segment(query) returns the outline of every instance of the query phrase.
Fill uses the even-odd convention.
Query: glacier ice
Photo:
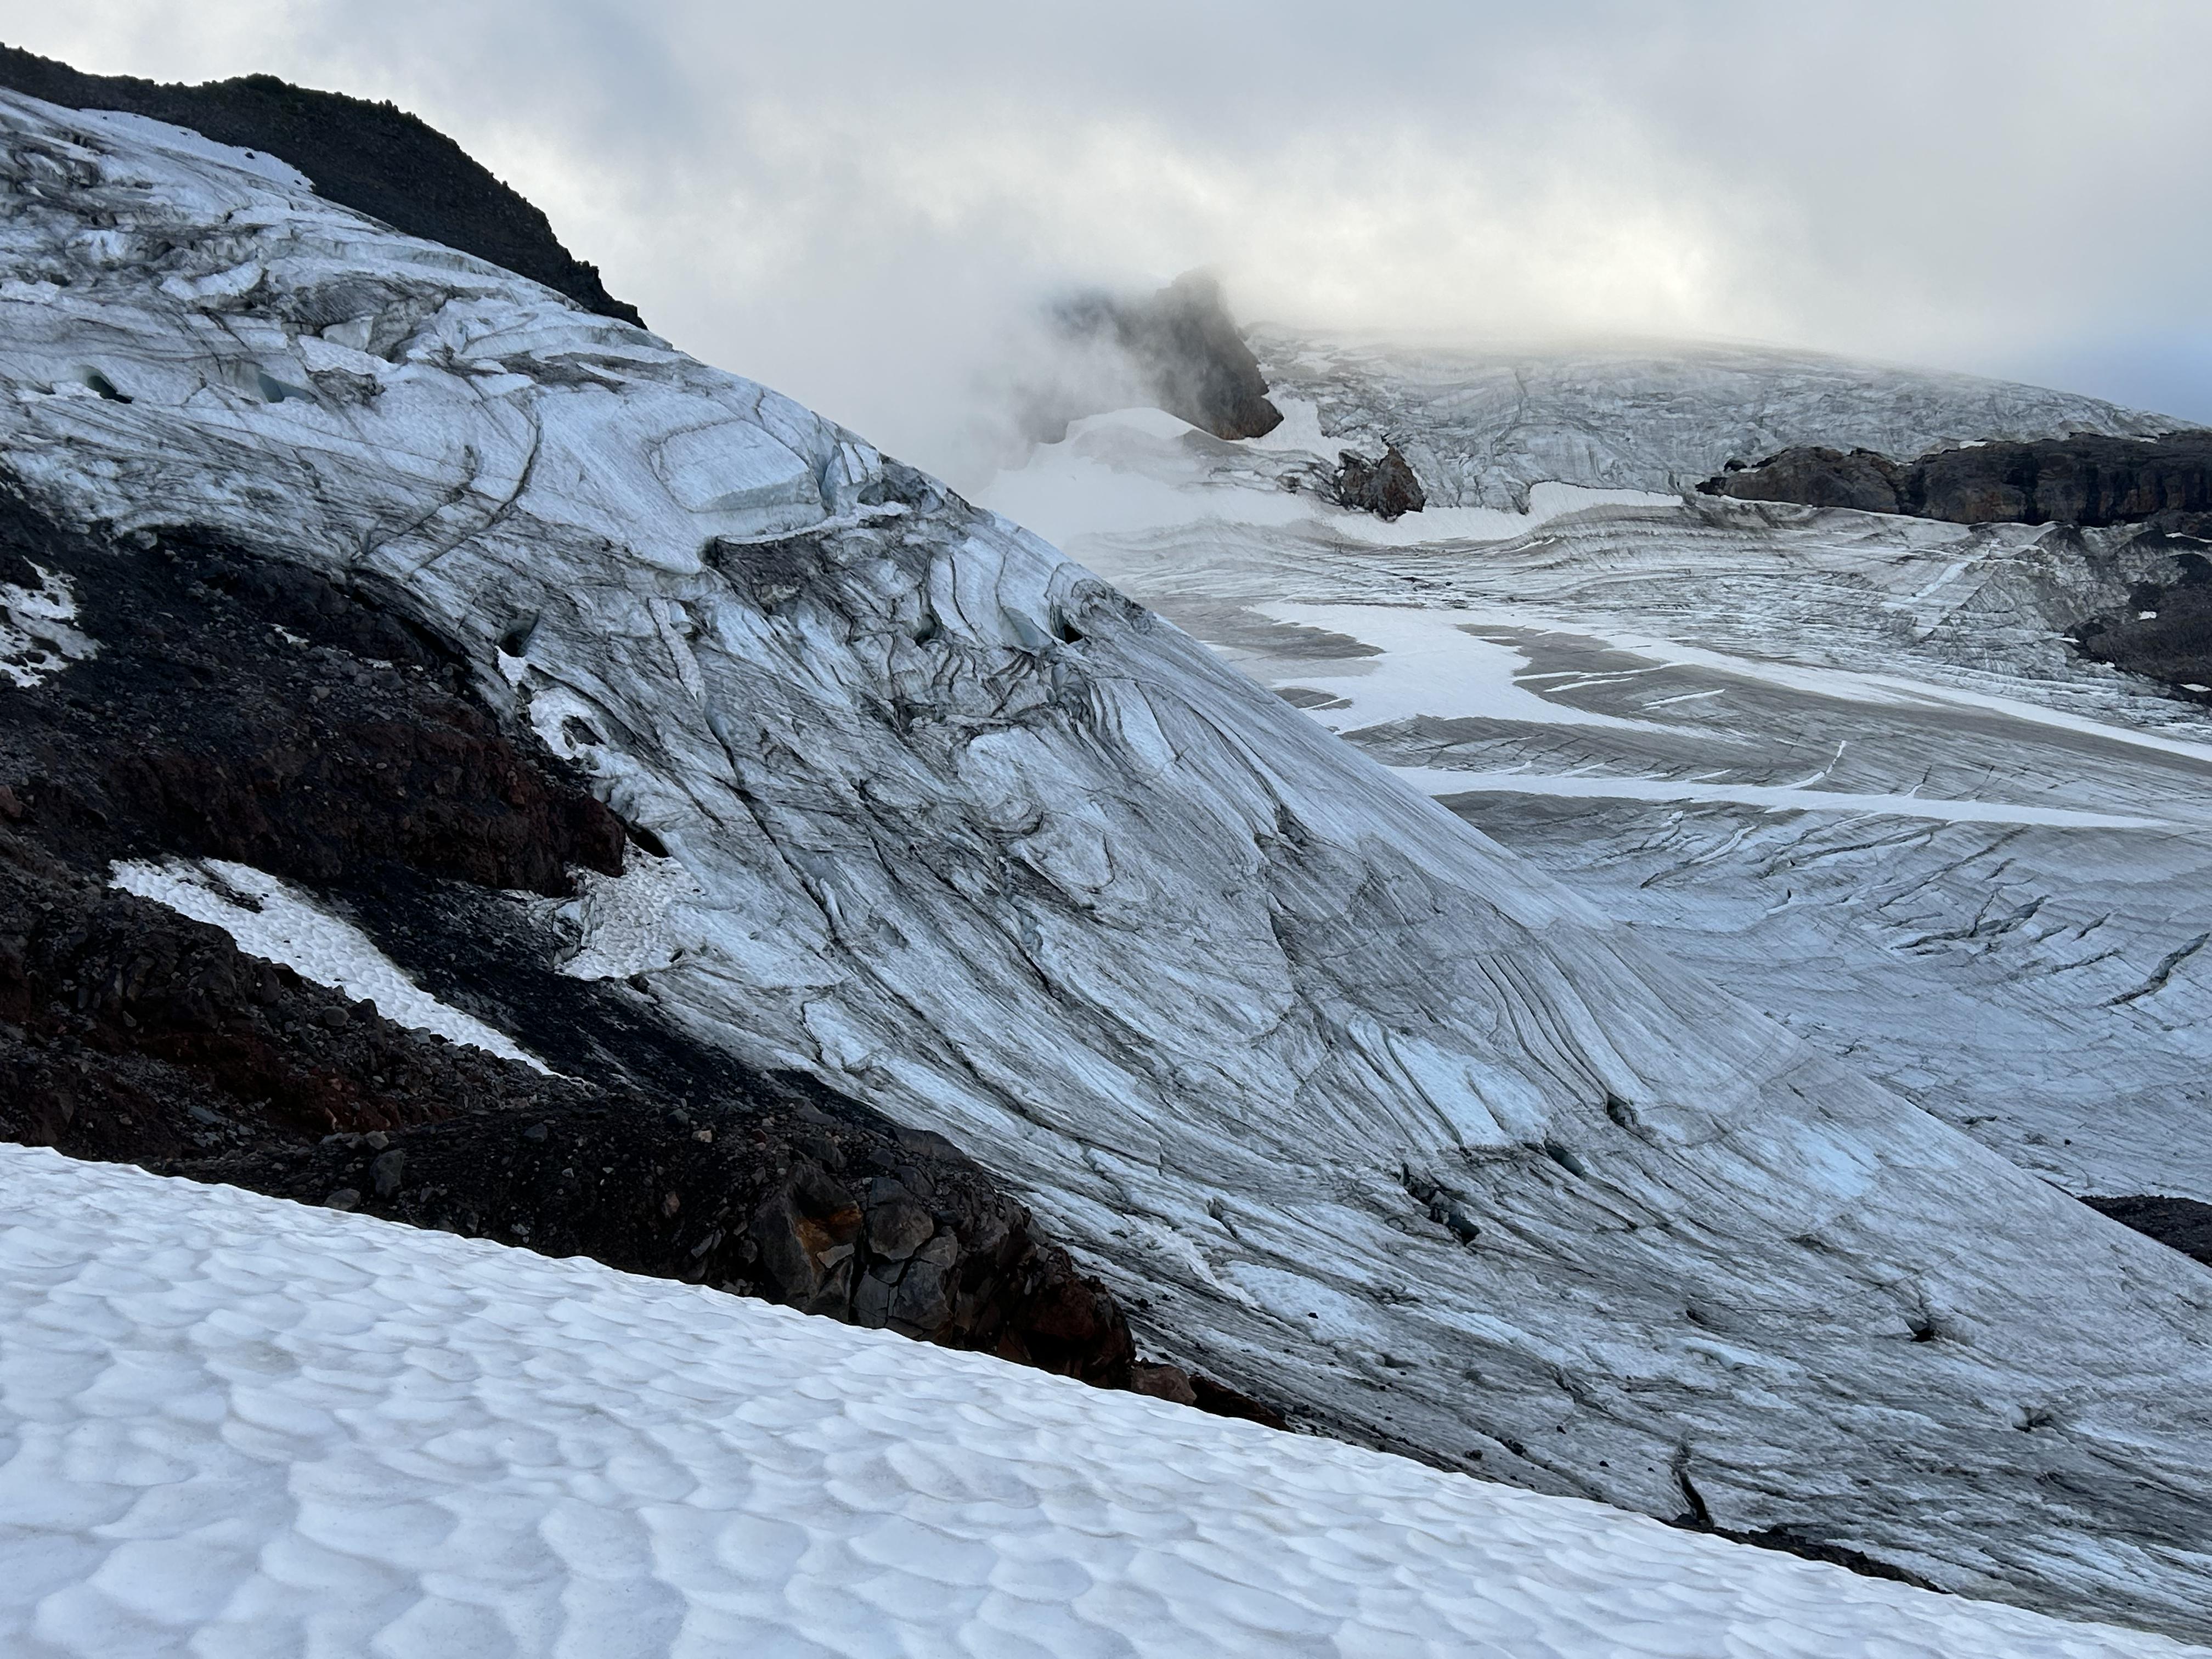
[[[672,1017],[754,1064],[804,1068],[900,1120],[946,1133],[1011,1184],[1123,1296],[1158,1349],[1286,1406],[1306,1424],[1534,1488],[1861,1548],[1957,1589],[2201,1633],[2212,1583],[2212,1348],[2204,1270],[2112,1224],[1769,1018],[1450,812],[1053,548],[780,397],[463,254],[410,240],[196,146],[0,95],[0,441],[16,479],[64,519],[129,533],[189,521],[266,553],[394,583],[466,644],[484,689],[588,771],[606,800],[683,870],[682,894],[629,908],[597,960],[638,963]],[[1357,599],[1281,586],[1282,559],[1367,569],[1399,596],[1434,578],[1421,550],[1346,561],[1342,537],[1212,526],[1191,545],[1156,535],[1192,592],[1262,542],[1265,599]],[[1471,1246],[1419,1193],[1443,1193],[1480,1227]],[[1123,566],[1147,599],[1166,587],[1137,547]],[[76,394],[89,364],[131,401]],[[1582,742],[1618,727],[1551,725]],[[265,398],[259,376],[309,394]]]
[[[1279,328],[1256,331],[1254,345],[1278,398],[1310,401],[1331,441],[1371,447],[1398,442],[1434,504],[1518,509],[1544,483],[1663,492],[1686,490],[1734,462],[1749,465],[1799,444],[1914,457],[1936,447],[1997,438],[2060,438],[2080,433],[2146,436],[2190,424],[2079,395],[1968,375],[1903,368],[1742,343],[1571,344],[1456,349],[1370,340],[1324,340]]]
[[[1077,553],[1424,789],[1757,1006],[2036,1173],[2075,1193],[2212,1196],[2212,1030],[2199,1016],[2204,963],[2189,946],[2212,927],[2206,874],[2212,732],[2200,712],[2071,650],[2067,629],[2171,561],[2162,538],[2133,532],[1928,525],[1861,514],[1742,510],[1692,497],[1600,500],[1579,484],[1536,484],[1529,495],[1583,489],[1564,514],[1423,527],[1386,551],[1357,515],[1239,516],[1238,465],[1177,445],[1122,443],[1093,488],[1181,495],[1181,520],[1157,500],[1144,528],[1076,534]],[[2009,412],[1964,382],[1946,429],[2003,434]],[[1482,447],[1495,410],[1455,412],[1448,387],[1432,386],[1451,445]],[[1639,359],[1611,369],[1631,382],[1609,399],[1591,370],[1577,395],[1628,408],[1646,365]],[[1728,416],[1677,403],[1675,417],[1719,445]],[[1094,461],[1046,453],[1030,469],[1049,479]],[[1789,406],[1788,363],[1752,403]]]

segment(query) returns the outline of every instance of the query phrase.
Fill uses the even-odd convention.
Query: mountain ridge
[[[319,193],[410,234],[447,244],[550,286],[592,312],[644,326],[636,308],[607,294],[597,267],[574,258],[557,240],[545,215],[477,163],[448,137],[392,105],[297,87],[265,74],[189,86],[118,76],[95,76],[0,42],[0,86],[64,106],[122,111],[198,131],[216,143],[275,155],[313,179]]]

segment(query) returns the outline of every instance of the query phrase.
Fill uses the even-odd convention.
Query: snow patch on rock
[[[322,908],[280,879],[243,864],[217,859],[197,862],[171,859],[158,864],[144,860],[118,861],[112,867],[110,884],[228,932],[244,953],[290,968],[306,978],[356,1000],[373,1000],[380,1015],[405,1026],[481,1048],[550,1074],[549,1068],[501,1032],[429,994],[411,981],[355,926]]]
[[[76,599],[65,577],[33,565],[40,584],[35,588],[0,582],[0,675],[19,689],[29,689],[76,661],[88,658],[98,649],[95,642],[71,625],[77,614]]]
[[[702,888],[677,859],[655,857],[633,846],[626,854],[624,872],[618,878],[587,870],[575,872],[579,896],[562,907],[557,914],[580,930],[581,942],[577,952],[562,964],[562,973],[583,980],[623,978],[655,972],[672,965],[687,949],[697,949],[697,929],[686,924],[685,909],[705,897]]]

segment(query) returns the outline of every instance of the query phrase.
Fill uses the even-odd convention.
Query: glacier
[[[2146,1634],[1948,1597],[1677,1530],[1582,1500],[1533,1495],[1324,1440],[1287,1436],[700,1289],[33,1150],[0,1146],[0,1644],[21,1656],[436,1656],[1009,1653],[1065,1655],[1500,1654],[1551,1659],[1728,1650],[1816,1659],[2153,1659],[2203,1651]]]
[[[125,537],[202,525],[265,555],[387,581],[466,644],[481,684],[672,862],[634,897],[587,896],[618,928],[584,958],[635,966],[662,1010],[753,1066],[802,1069],[902,1121],[943,1132],[1008,1182],[1121,1297],[1154,1348],[1283,1405],[1302,1425],[1540,1491],[1868,1553],[1960,1592],[2203,1636],[2212,1598],[2212,1278],[1942,1121],[1941,1091],[1869,1069],[1646,924],[1390,775],[1435,754],[1361,753],[1194,637],[1253,599],[1449,599],[1436,556],[1280,525],[1251,535],[1211,514],[1079,548],[1122,587],[787,399],[471,257],[402,236],[193,140],[0,94],[0,447],[15,483],[64,520]],[[1534,493],[1515,605],[1577,579],[1548,550],[1592,518]],[[1298,504],[1267,471],[1286,452],[1228,447],[1206,500]],[[1284,561],[1327,567],[1332,582],[1284,586]],[[1621,729],[1600,720],[1543,727],[1583,742]],[[1308,656],[1338,647],[1291,626]]]
[[[1329,434],[1357,449],[1397,441],[1434,503],[1520,510],[1533,489],[1549,483],[1673,493],[1689,489],[1732,464],[1752,465],[1796,445],[1869,449],[1899,457],[1996,438],[2062,438],[2081,433],[2144,437],[2192,424],[2075,394],[1962,374],[1903,368],[1747,343],[1587,342],[1471,348],[1401,343],[1389,339],[1328,338],[1263,325],[1252,341],[1274,394],[1311,404]]]
[[[2069,629],[2172,567],[2175,544],[2133,527],[1969,526],[1596,489],[1586,473],[1532,486],[1528,512],[1459,507],[1380,527],[1274,482],[1329,447],[1316,405],[1289,399],[1297,448],[1267,456],[1132,412],[1098,418],[988,487],[1042,518],[1080,557],[1357,744],[1668,951],[1879,1081],[2071,1193],[2212,1198],[2212,1029],[2203,1019],[2203,940],[2212,933],[2212,726],[2197,707],[2074,651]],[[1976,421],[2023,419],[1997,392],[1936,405],[1930,428],[2007,433]],[[1472,451],[1494,441],[1480,411],[1436,441]],[[1677,411],[1716,457],[1731,440],[1725,410],[1698,428]],[[1752,406],[1788,407],[1796,372],[1779,370]],[[1618,402],[1626,407],[1646,368],[1629,359]],[[1544,428],[1555,413],[1534,401],[1515,416]],[[1810,428],[1824,405],[1816,398],[1791,417]]]

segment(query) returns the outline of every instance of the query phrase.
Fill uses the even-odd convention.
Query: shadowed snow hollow
[[[678,864],[630,903],[596,891],[585,906],[623,921],[583,961],[636,967],[671,1015],[757,1065],[805,1067],[902,1121],[942,1130],[1022,1191],[1143,1316],[1158,1345],[1331,1430],[1530,1486],[1860,1548],[1958,1589],[2192,1632],[2212,1599],[2206,1272],[2094,1214],[1728,997],[1045,544],[779,397],[473,259],[399,236],[259,173],[18,98],[0,97],[11,213],[0,227],[0,440],[22,485],[76,521],[210,524],[252,549],[397,582],[470,647],[483,679]],[[70,395],[90,368],[131,400]]]

